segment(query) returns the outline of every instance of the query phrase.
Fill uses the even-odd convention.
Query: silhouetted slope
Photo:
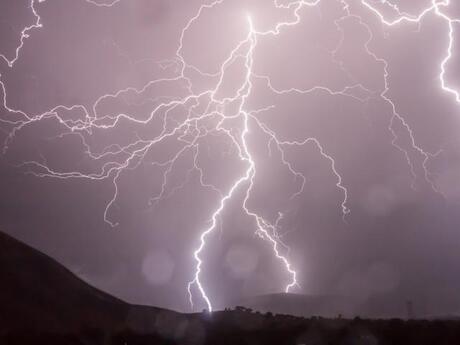
[[[0,330],[29,329],[52,331],[63,331],[79,329],[86,327],[113,328],[124,321],[128,311],[129,305],[87,284],[61,265],[51,258],[1,232],[0,234]]]
[[[153,307],[131,305],[90,286],[52,259],[0,232],[0,345],[7,345],[179,345],[295,345],[304,344],[327,345],[346,345],[350,344],[369,345],[460,345],[460,321],[431,321],[415,320],[407,322],[400,320],[380,320],[303,318],[286,315],[263,314],[240,307],[235,310],[211,313],[183,314]],[[300,295],[273,295],[264,297],[258,302],[265,303],[273,302],[277,307],[301,305],[305,299]],[[318,300],[319,305],[328,302],[328,297]],[[311,308],[316,302],[306,300]]]

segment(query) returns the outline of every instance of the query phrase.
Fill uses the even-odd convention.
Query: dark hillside
[[[213,313],[183,314],[153,307],[131,305],[90,286],[54,260],[32,248],[0,232],[0,345],[98,345],[137,345],[307,345],[460,345],[460,321],[450,320],[419,320],[405,321],[397,319],[383,320],[348,319],[344,318],[329,319],[319,317],[307,318],[260,312],[242,307]],[[291,300],[290,305],[299,304],[313,308],[328,302],[326,296],[319,301],[305,300],[301,295],[281,296]],[[280,301],[280,296],[265,296],[260,302]]]
[[[0,332],[15,329],[31,329],[51,331],[69,331],[89,326],[104,328],[112,328],[124,320],[129,305],[85,283],[64,267],[51,258],[5,234],[0,232],[0,279],[1,283],[0,292]]]

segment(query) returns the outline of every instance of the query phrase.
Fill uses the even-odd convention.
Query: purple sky
[[[215,308],[224,307],[228,301],[260,294],[284,291],[293,278],[282,260],[274,255],[273,244],[296,272],[297,285],[290,292],[368,297],[383,294],[427,302],[425,313],[460,312],[460,212],[460,140],[460,104],[447,88],[460,89],[458,47],[460,5],[440,1],[417,23],[384,24],[366,3],[391,22],[405,15],[410,19],[433,6],[429,0],[393,2],[398,8],[370,0],[304,1],[228,0],[214,3],[210,1],[121,0],[113,4],[80,0],[43,1],[3,0],[0,4],[0,87],[0,140],[4,149],[0,161],[0,229],[48,254],[97,287],[132,302],[190,311],[187,283],[195,278],[196,263],[194,252],[200,245],[200,234],[209,228],[222,199],[235,187],[216,220],[199,256],[203,261],[200,281]],[[191,291],[196,311],[207,306],[195,281]],[[450,23],[452,31],[451,59],[445,64],[444,90],[440,78],[442,61],[448,56]],[[21,30],[36,23],[34,8],[42,26],[28,31],[21,47]],[[290,22],[275,34],[265,33],[283,22]]]

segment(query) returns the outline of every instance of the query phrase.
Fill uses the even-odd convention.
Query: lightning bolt
[[[19,54],[25,43],[25,40],[30,37],[30,32],[34,29],[42,28],[41,19],[36,10],[35,5],[37,1],[35,0],[31,0],[29,6],[35,19],[35,23],[29,26],[27,26],[21,31],[20,40],[20,44],[16,47],[14,56],[9,60],[4,54],[0,54],[0,58],[4,60],[11,68],[19,58]],[[39,4],[40,3],[46,0],[38,0]]]
[[[24,46],[26,39],[30,38],[31,32],[35,29],[42,28],[41,17],[38,13],[36,7],[35,7],[37,3],[43,3],[47,0],[30,0],[29,6],[33,15],[35,19],[34,23],[30,25],[25,27],[21,32],[19,45],[16,47],[14,56],[10,59],[4,54],[0,54],[0,58],[7,63],[8,67],[12,67],[19,58],[20,52]],[[99,2],[92,0],[82,0],[87,3],[93,5],[97,7],[111,7],[123,0],[113,0],[112,2],[104,3]]]
[[[387,20],[382,12],[372,3],[366,0],[361,0],[361,4],[378,17],[381,23],[389,27],[396,26],[405,23],[413,23],[420,25],[425,17],[430,14],[434,14],[443,20],[448,25],[448,44],[444,58],[440,64],[440,69],[439,77],[442,90],[449,94],[453,95],[456,102],[460,104],[460,96],[459,91],[449,86],[445,79],[447,66],[452,57],[452,51],[454,44],[454,24],[459,23],[459,19],[450,18],[441,10],[450,5],[450,0],[432,0],[429,6],[416,15],[412,15],[401,11],[397,5],[389,1],[385,0],[380,1],[381,4],[386,5],[391,9],[396,12],[396,18],[392,20]],[[414,166],[410,158],[409,151],[397,144],[398,134],[397,136],[394,126],[398,121],[409,135],[411,143],[411,148],[424,157],[422,167],[423,167],[425,180],[430,184],[433,190],[439,192],[434,182],[431,178],[427,166],[429,159],[438,156],[443,150],[432,153],[423,150],[416,142],[414,133],[410,126],[402,115],[398,112],[395,104],[387,95],[389,88],[389,75],[390,77],[388,62],[384,59],[379,57],[369,49],[368,44],[372,41],[373,37],[372,32],[368,25],[365,25],[369,34],[369,40],[365,46],[368,53],[384,65],[384,90],[379,96],[389,104],[392,110],[392,117],[390,121],[389,129],[393,136],[392,144],[405,155],[408,164],[413,178],[412,189],[415,183],[416,175]],[[362,18],[358,17],[360,22],[363,23]]]
[[[252,88],[251,77],[255,75],[252,71],[253,61],[253,53],[256,47],[258,36],[278,35],[282,28],[297,24],[300,20],[299,10],[304,6],[315,6],[319,1],[312,2],[297,2],[294,11],[295,21],[278,23],[273,30],[265,31],[257,31],[254,27],[251,19],[248,15],[249,33],[245,40],[241,41],[231,53],[229,58],[225,61],[219,74],[223,76],[225,72],[225,67],[243,45],[250,44],[245,57],[246,76],[243,83],[237,94],[237,98],[241,98],[240,106],[237,112],[243,119],[244,125],[238,150],[240,159],[247,162],[247,169],[244,175],[233,184],[230,190],[221,200],[218,208],[212,216],[210,226],[202,232],[199,246],[194,253],[194,257],[197,264],[194,278],[188,285],[189,300],[193,309],[193,299],[192,288],[196,286],[207,306],[208,310],[212,312],[212,305],[200,279],[202,271],[203,260],[201,256],[206,244],[206,238],[215,230],[218,218],[224,209],[226,202],[231,199],[237,189],[243,184],[247,185],[245,196],[242,207],[246,215],[253,218],[255,222],[257,235],[270,243],[275,256],[284,266],[291,278],[284,291],[288,292],[297,285],[297,273],[293,268],[287,257],[280,251],[280,245],[289,248],[280,241],[277,231],[277,227],[249,208],[248,204],[257,171],[255,162],[250,152],[246,139],[249,132],[249,120],[252,119],[270,138],[271,142],[275,143],[282,156],[282,163],[287,166],[292,174],[302,179],[301,189],[292,196],[294,197],[302,192],[305,181],[305,176],[295,170],[285,157],[282,145],[303,145],[311,141],[317,145],[322,156],[331,161],[332,168],[338,179],[337,185],[344,193],[345,197],[341,205],[344,217],[350,211],[346,205],[347,199],[347,190],[342,184],[342,179],[335,168],[335,161],[331,156],[327,155],[318,140],[314,138],[309,138],[302,143],[294,142],[282,142],[276,136],[275,132],[271,130],[252,114],[247,112],[244,108],[246,99],[250,95]],[[289,90],[277,91],[271,85],[270,77],[256,75],[256,77],[265,78],[271,90],[279,94],[294,90]],[[202,7],[194,20],[198,17],[204,7]],[[337,93],[327,89],[332,95]],[[308,92],[313,90],[304,91],[295,90],[299,92]],[[186,27],[190,27],[191,21]]]
[[[281,163],[299,184],[299,189],[289,197],[293,200],[304,192],[306,177],[286,155],[289,148],[313,145],[321,157],[329,163],[336,180],[336,186],[343,196],[339,204],[344,222],[350,211],[348,204],[348,193],[334,158],[316,137],[308,137],[294,140],[282,137],[263,120],[263,113],[276,109],[275,104],[259,109],[250,109],[247,101],[253,90],[254,80],[262,81],[273,94],[280,95],[324,93],[331,96],[344,97],[364,104],[372,98],[380,98],[390,107],[392,114],[388,128],[393,137],[392,145],[405,156],[415,187],[416,169],[411,158],[411,151],[423,156],[424,179],[438,192],[427,166],[428,160],[442,152],[429,153],[418,145],[413,130],[388,95],[390,71],[388,62],[371,50],[370,44],[374,38],[372,29],[361,16],[354,13],[353,6],[361,6],[388,28],[406,23],[420,25],[426,16],[435,15],[447,24],[448,47],[439,67],[440,88],[460,104],[460,92],[448,84],[445,78],[455,42],[455,26],[460,20],[446,15],[445,10],[450,4],[449,0],[433,1],[418,14],[412,15],[401,11],[397,5],[389,1],[336,0],[342,7],[343,15],[334,22],[342,36],[337,46],[331,53],[331,58],[349,78],[351,84],[339,90],[320,85],[307,89],[277,87],[269,76],[256,73],[254,67],[254,54],[260,39],[275,39],[283,31],[295,26],[301,22],[303,9],[319,7],[321,0],[299,0],[282,3],[276,0],[272,3],[276,9],[291,11],[290,20],[276,22],[270,29],[262,30],[256,28],[250,15],[246,17],[247,33],[234,47],[216,72],[203,71],[187,61],[183,53],[185,40],[189,30],[204,14],[223,4],[226,0],[217,0],[201,5],[181,31],[175,56],[170,60],[155,63],[171,76],[152,80],[139,88],[129,87],[99,97],[90,108],[82,105],[58,105],[40,114],[30,114],[8,106],[7,89],[0,76],[0,85],[3,96],[3,107],[8,114],[8,118],[0,118],[0,122],[10,127],[2,150],[5,154],[19,131],[40,121],[54,120],[63,128],[58,137],[73,136],[79,139],[87,157],[99,166],[95,171],[63,171],[52,167],[45,161],[25,161],[17,166],[36,176],[69,179],[109,180],[113,185],[113,193],[104,210],[104,219],[112,228],[119,224],[110,218],[110,211],[116,204],[119,193],[119,179],[123,172],[136,169],[142,164],[148,164],[162,171],[161,191],[151,197],[149,204],[154,207],[183,188],[196,172],[201,187],[216,195],[218,200],[206,226],[200,232],[197,246],[193,252],[195,270],[187,288],[190,304],[194,309],[194,294],[198,293],[210,312],[214,308],[202,280],[205,250],[210,236],[216,229],[229,201],[243,195],[240,206],[244,215],[253,221],[256,235],[267,243],[289,277],[284,290],[288,293],[298,285],[297,272],[289,260],[290,247],[281,240],[280,223],[283,216],[281,210],[274,221],[251,209],[250,203],[258,173],[256,161],[251,151],[248,139],[253,131],[262,131],[267,141],[267,149],[270,155],[276,150]],[[342,23],[347,20],[354,20],[368,31],[368,40],[363,44],[367,54],[382,66],[384,86],[382,90],[369,90],[356,80],[336,55],[346,38]],[[205,170],[201,165],[203,141],[211,137],[224,138],[244,167],[243,172],[231,182],[227,191],[207,181]],[[113,144],[98,150],[92,147],[90,138],[97,132],[120,127],[124,122],[146,127],[161,122],[159,132],[149,137],[138,135],[127,145]],[[145,97],[154,105],[147,117],[140,119],[132,115],[123,113],[104,115],[98,113],[103,102],[121,98],[131,94]],[[36,21],[21,31],[19,44],[9,59],[5,53],[0,56],[9,68],[13,68],[33,30],[40,29],[43,25],[35,5],[46,0],[31,0],[29,5]],[[243,79],[234,94],[223,96],[219,94],[231,66],[240,61],[244,66]],[[174,141],[181,146],[170,157],[150,161],[153,149],[169,141]],[[147,98],[150,89],[169,84],[180,85],[181,95]],[[180,160],[189,157],[191,162],[181,183],[175,185],[171,176]],[[212,87],[199,91],[190,76],[190,71],[216,83]],[[402,127],[410,138],[410,148],[398,145],[397,125]],[[107,8],[117,5],[121,0],[106,2],[83,0],[90,5]],[[388,20],[378,6],[386,6],[396,14],[396,19]],[[64,116],[64,112],[73,112],[79,115],[70,119]],[[363,90],[370,96],[361,97],[352,91]],[[230,105],[237,105],[236,110],[228,110]],[[175,112],[180,112],[182,117],[177,118]]]

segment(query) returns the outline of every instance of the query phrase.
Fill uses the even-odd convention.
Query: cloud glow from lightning
[[[282,89],[275,86],[269,76],[257,74],[254,69],[254,54],[260,39],[273,39],[283,31],[302,22],[302,9],[318,7],[322,0],[295,0],[283,5],[274,0],[274,8],[290,11],[292,19],[277,22],[269,29],[259,30],[252,21],[255,14],[248,13],[244,22],[247,27],[246,34],[234,47],[215,73],[204,72],[186,60],[183,53],[187,33],[203,16],[223,4],[226,0],[217,0],[200,6],[181,31],[175,56],[171,60],[158,62],[162,66],[174,67],[177,72],[175,77],[151,80],[140,88],[129,87],[110,94],[101,95],[90,109],[82,105],[58,105],[43,113],[31,115],[8,106],[7,88],[0,75],[0,84],[3,96],[3,107],[11,117],[0,118],[0,122],[10,126],[2,152],[7,152],[17,133],[27,126],[48,119],[54,119],[63,127],[62,136],[71,135],[78,136],[88,157],[95,162],[105,162],[99,171],[91,173],[80,171],[60,171],[49,166],[45,161],[25,161],[20,166],[36,176],[70,179],[110,180],[113,184],[114,193],[104,209],[104,220],[113,228],[119,224],[109,218],[109,212],[116,202],[119,192],[119,178],[123,172],[138,168],[146,159],[152,149],[169,140],[175,139],[183,145],[169,159],[152,161],[152,165],[164,169],[160,193],[151,197],[150,204],[154,206],[184,187],[192,173],[198,173],[200,186],[217,195],[219,199],[206,227],[200,231],[197,246],[193,252],[195,270],[187,287],[190,304],[194,308],[194,298],[197,292],[209,311],[213,310],[211,299],[202,281],[204,258],[208,238],[215,231],[228,203],[242,193],[241,209],[247,217],[253,221],[256,235],[266,242],[290,278],[285,285],[285,292],[290,292],[298,285],[297,272],[289,258],[289,246],[282,241],[279,232],[279,221],[284,217],[281,210],[275,222],[271,222],[250,208],[249,204],[258,174],[258,166],[248,143],[252,130],[261,131],[268,139],[267,149],[270,153],[275,149],[279,155],[280,163],[301,184],[291,200],[303,193],[307,179],[286,156],[287,148],[312,145],[329,164],[336,181],[336,186],[343,196],[339,204],[344,223],[350,211],[348,204],[348,191],[334,159],[315,136],[292,140],[282,137],[264,121],[262,116],[265,111],[276,109],[274,105],[250,111],[247,107],[247,100],[253,90],[254,81],[262,81],[276,95],[324,93],[333,96],[347,97],[364,104],[368,99],[357,96],[352,90],[364,90],[371,94],[376,93],[355,82],[338,90],[319,85],[308,89],[290,88]],[[359,6],[378,19],[383,26],[390,27],[406,24],[421,24],[427,16],[435,16],[443,20],[447,27],[446,35],[448,42],[443,60],[439,63],[439,76],[440,88],[460,104],[460,92],[448,84],[446,78],[455,43],[455,27],[460,21],[446,14],[445,9],[450,5],[450,0],[434,0],[418,14],[409,14],[401,11],[395,3],[384,0],[377,1],[363,0],[336,0],[342,6],[343,16],[334,22],[343,36],[332,55],[334,60],[346,75],[352,76],[335,57],[343,42],[344,36],[342,22],[349,19],[355,20],[367,30],[368,38],[364,45],[366,53],[383,66],[384,89],[375,96],[391,107],[392,115],[388,128],[393,136],[392,145],[404,155],[414,181],[418,177],[410,156],[410,150],[423,156],[424,179],[438,192],[427,167],[428,161],[440,152],[427,152],[418,145],[413,130],[388,95],[390,70],[388,62],[368,48],[374,37],[370,26],[351,9],[355,6]],[[203,168],[200,164],[200,141],[207,137],[216,135],[223,136],[229,140],[244,168],[242,174],[232,181],[228,190],[221,190],[207,181]],[[141,120],[124,113],[100,116],[97,109],[104,101],[131,93],[141,95],[151,87],[170,82],[181,82],[187,92],[183,97],[158,99],[158,105],[151,109],[149,116]],[[112,144],[99,152],[93,151],[87,139],[96,130],[107,130],[115,128],[125,121],[145,126],[162,117],[163,127],[159,134],[152,138],[140,138],[125,145]],[[0,54],[0,59],[10,68],[14,68],[24,46],[35,30],[39,30],[44,25],[35,5],[46,0],[31,0],[29,5],[36,21],[21,31],[18,45],[12,55]],[[243,78],[234,94],[218,96],[231,66],[239,61],[243,62]],[[187,173],[183,183],[168,191],[168,181],[178,161],[190,152],[194,160]],[[203,77],[217,79],[215,86],[197,93],[191,78],[187,76],[187,71],[193,71]],[[399,124],[410,138],[410,148],[404,147],[397,143],[398,137],[396,128]],[[100,2],[93,0],[83,0],[91,6],[110,8],[128,0],[117,0],[110,2]],[[78,119],[68,119],[61,115],[62,111],[78,111],[84,115]],[[177,122],[170,114],[179,110],[184,110],[185,118]],[[380,7],[392,11],[395,15],[394,19],[387,19]],[[226,111],[231,105],[237,105],[236,110]]]

